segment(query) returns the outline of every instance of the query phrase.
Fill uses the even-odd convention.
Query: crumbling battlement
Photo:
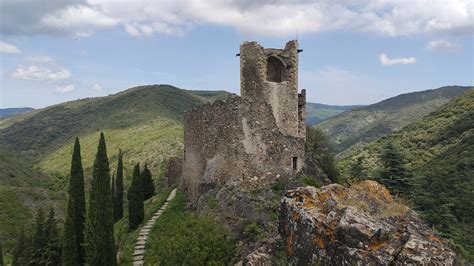
[[[304,145],[306,130],[306,96],[304,90],[298,95],[297,77],[298,47],[296,40],[286,43],[285,49],[265,49],[255,42],[244,42],[240,48],[241,72],[241,96],[232,96],[226,101],[218,101],[200,106],[186,112],[184,117],[185,129],[184,139],[183,186],[191,200],[197,199],[200,195],[213,188],[231,182],[249,182],[275,179],[279,175],[294,176],[304,165]],[[254,182],[260,184],[266,182]]]
[[[269,103],[272,107],[273,113],[280,131],[286,134],[299,137],[305,137],[305,117],[300,117],[299,113],[305,113],[306,106],[305,91],[298,95],[298,45],[297,41],[289,41],[286,45],[284,49],[265,49],[256,42],[245,42],[240,46],[241,78],[241,96],[245,98],[251,98],[258,101],[263,101]],[[305,99],[300,104],[299,98]]]

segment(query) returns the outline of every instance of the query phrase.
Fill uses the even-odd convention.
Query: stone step
[[[146,241],[148,237],[148,235],[143,235],[145,236],[140,236],[136,239],[140,241],[141,240],[142,240]]]
[[[148,236],[149,233],[147,232],[143,232],[139,233],[139,236]]]
[[[145,245],[146,243],[146,241],[144,240],[139,240],[134,244],[137,245]]]
[[[144,265],[144,261],[142,260],[138,261],[134,261],[133,263],[133,266],[139,266]]]
[[[135,250],[141,249],[145,249],[145,245],[135,245]]]
[[[152,230],[148,229],[143,229],[139,232],[142,233],[148,233]]]
[[[144,257],[144,255],[137,255],[133,257],[132,260],[135,261],[143,261]]]
[[[133,256],[139,255],[143,255],[145,252],[145,250],[143,249],[137,249],[139,250],[136,249],[132,255]]]

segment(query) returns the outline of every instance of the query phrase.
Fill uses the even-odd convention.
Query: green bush
[[[184,195],[178,192],[174,201],[170,203],[168,208],[159,219],[150,236],[147,243],[147,255],[145,259],[146,264],[157,265],[225,265],[229,263],[234,255],[235,243],[229,232],[218,224],[212,219],[200,217],[194,214],[185,211],[186,201]]]

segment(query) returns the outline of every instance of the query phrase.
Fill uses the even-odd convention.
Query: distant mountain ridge
[[[349,110],[364,106],[365,105],[329,105],[318,103],[313,103],[309,102],[306,104],[307,114],[307,119],[306,123],[310,126],[317,124],[323,121],[341,113]]]
[[[395,145],[405,157],[408,168],[412,170],[414,174],[411,180],[410,198],[414,203],[417,209],[422,211],[429,224],[441,232],[445,237],[454,239],[456,243],[462,246],[469,261],[474,262],[474,212],[471,212],[474,208],[474,88],[471,88],[435,110],[421,119],[404,127],[388,135],[373,141],[361,147],[357,147],[342,154],[339,163],[344,176],[350,176],[350,169],[360,157],[363,166],[366,170],[368,179],[377,179],[378,172],[381,166],[379,159],[382,147],[389,142]]]
[[[0,109],[0,119],[2,118],[9,117],[34,110],[34,108],[26,107],[22,108],[6,108]]]
[[[334,116],[322,122],[316,126],[331,137],[332,146],[337,154],[350,149],[354,146],[361,145],[390,133],[420,119],[455,97],[460,95],[471,87],[457,86],[448,86],[436,89],[402,94],[385,100],[378,103],[353,109]]]

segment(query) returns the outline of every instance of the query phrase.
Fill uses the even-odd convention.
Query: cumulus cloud
[[[286,1],[280,0],[264,0],[260,1],[248,0],[197,0],[155,1],[144,0],[126,1],[104,0],[28,1],[6,0],[2,2],[2,14],[7,14],[2,20],[0,31],[7,34],[58,33],[69,33],[87,35],[98,29],[119,26],[131,35],[137,37],[157,34],[182,35],[196,27],[210,25],[231,27],[243,33],[276,36],[294,36],[297,30],[301,33],[319,32],[339,29],[374,32],[391,36],[409,35],[430,32],[438,32],[456,34],[470,34],[474,33],[473,16],[474,2],[471,0],[452,0],[448,1],[436,0],[405,1],[363,0],[336,1],[330,0],[313,1],[303,0]]]
[[[29,80],[50,81],[56,81],[69,79],[71,77],[71,73],[67,69],[61,68],[63,69],[51,69],[47,67],[43,66],[34,65],[24,66],[20,65],[11,73],[11,77],[15,79]]]
[[[57,86],[55,90],[55,91],[59,93],[66,93],[71,92],[75,90],[75,86],[72,84],[67,84],[69,85]]]
[[[389,58],[385,53],[381,53],[379,56],[380,63],[383,65],[387,65],[406,64],[414,64],[416,63],[416,59],[415,57],[397,58]]]
[[[93,90],[98,91],[102,91],[103,89],[103,88],[100,84],[96,83],[95,83],[92,88]]]
[[[0,51],[1,53],[18,54],[22,52],[16,47],[16,46],[0,41]]]
[[[454,44],[448,41],[444,40],[434,40],[436,41],[431,41],[426,44],[425,46],[428,50],[435,51],[453,51],[457,49],[458,47]]]

